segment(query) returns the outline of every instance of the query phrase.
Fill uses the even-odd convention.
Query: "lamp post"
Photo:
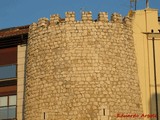
[[[149,8],[149,0],[146,0],[146,8]]]
[[[159,117],[158,112],[159,114],[158,109],[158,100],[157,87],[157,81],[156,68],[156,64],[155,51],[155,39],[153,36],[152,40],[153,52],[153,57],[154,71],[154,75],[155,89],[155,96],[156,106],[156,110],[157,120],[159,120]]]
[[[130,0],[130,9],[132,9],[132,4],[134,1],[135,11],[137,8],[137,0]]]
[[[151,34],[150,32],[143,33],[147,35],[147,40],[152,40],[152,44],[153,58],[153,65],[154,71],[153,69],[154,73],[154,80],[155,94],[155,100],[156,106],[155,104],[156,110],[157,120],[159,120],[159,114],[158,116],[159,111],[158,106],[158,101],[157,86],[157,78],[156,63],[156,56],[155,51],[156,53],[155,48],[155,40],[160,40],[160,32],[158,33],[154,33],[154,30],[151,30]],[[157,38],[159,39],[154,39]]]

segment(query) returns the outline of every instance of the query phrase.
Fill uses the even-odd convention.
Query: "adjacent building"
[[[22,120],[23,112],[24,87],[25,69],[25,55],[26,45],[28,37],[28,31],[29,25],[25,26],[11,28],[0,30],[0,120],[10,120],[15,119]]]
[[[156,9],[147,8],[147,9],[135,11],[132,17],[133,31],[134,40],[136,53],[138,69],[139,78],[141,89],[142,95],[143,109],[144,113],[148,114],[155,113],[159,113],[160,115],[160,73],[159,75],[160,69],[160,53],[159,55],[160,47],[160,20],[158,16],[158,10]]]

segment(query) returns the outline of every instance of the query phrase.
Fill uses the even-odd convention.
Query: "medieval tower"
[[[121,15],[116,13],[111,16],[111,21],[108,20],[108,16],[106,12],[100,12],[97,20],[92,20],[92,16],[91,12],[82,12],[82,21],[75,21],[75,12],[67,12],[65,19],[61,19],[59,15],[51,15],[50,21],[46,18],[39,19],[38,23],[34,23],[30,26],[27,50],[27,65],[25,93],[25,115],[24,113],[25,120],[123,120],[124,118],[117,118],[118,113],[142,114],[142,106],[136,59],[132,28],[130,18],[126,17],[122,19]],[[130,120],[133,118],[125,118],[126,120]],[[135,118],[137,120],[143,118]]]

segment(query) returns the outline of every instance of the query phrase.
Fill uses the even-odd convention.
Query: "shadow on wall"
[[[151,106],[150,107],[151,114],[156,114],[157,112],[155,111],[157,111],[156,98],[155,94],[152,94],[150,101]],[[160,92],[157,96],[158,104],[158,110],[159,120],[160,118]],[[153,118],[150,120],[157,120],[157,118]]]

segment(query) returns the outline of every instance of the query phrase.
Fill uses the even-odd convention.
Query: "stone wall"
[[[25,103],[25,120],[103,120],[120,120],[125,118],[116,118],[117,113],[142,114],[142,108],[141,97],[138,78],[134,44],[130,19],[126,16],[123,20],[120,14],[114,13],[111,17],[111,21],[108,20],[108,16],[106,12],[100,12],[97,20],[92,20],[92,12],[82,12],[82,21],[76,21],[74,12],[66,12],[66,18],[62,20],[58,14],[50,16],[50,21],[46,18],[39,19],[38,23],[34,23],[30,26],[28,46],[27,47],[27,63]],[[136,118],[137,120],[142,118]],[[131,120],[131,118],[127,119]]]

